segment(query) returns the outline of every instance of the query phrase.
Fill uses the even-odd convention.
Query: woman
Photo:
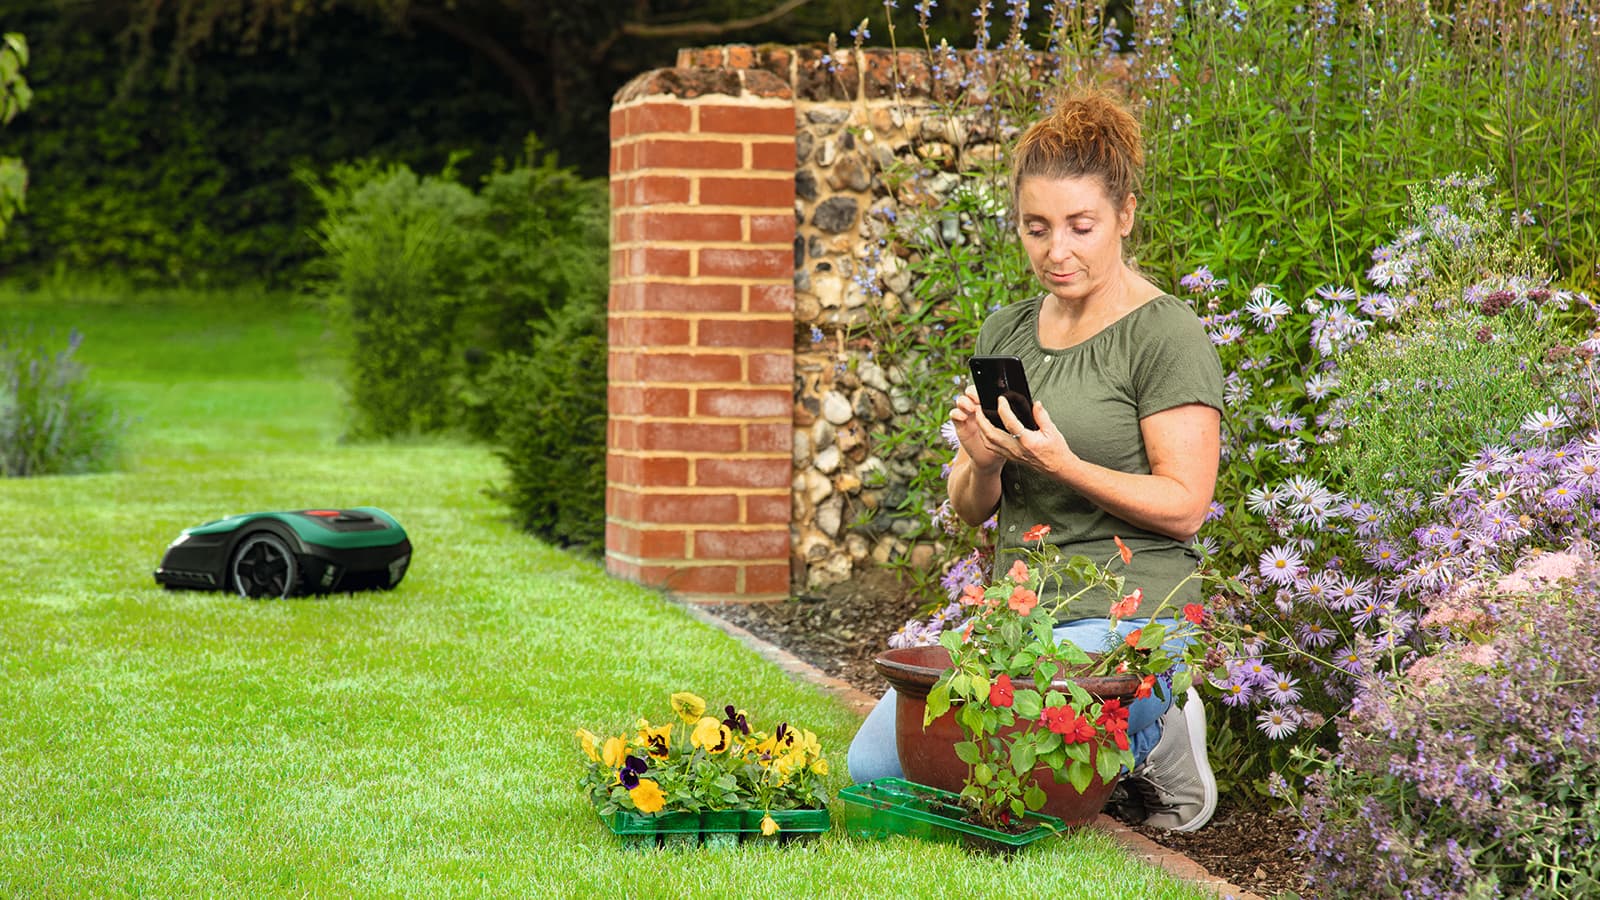
[[[1143,155],[1138,123],[1127,110],[1101,93],[1074,95],[1023,135],[1013,153],[1012,196],[1021,240],[1044,295],[1002,308],[983,323],[975,353],[1021,357],[1033,393],[1036,430],[1026,429],[1006,402],[999,409],[1004,427],[996,427],[981,413],[976,389],[969,386],[948,415],[961,442],[947,485],[954,510],[973,525],[998,514],[996,572],[1004,572],[1019,555],[1025,531],[1035,524],[1050,524],[1049,541],[1067,554],[1109,561],[1119,538],[1136,554],[1125,574],[1127,590],[1141,587],[1150,607],[1174,591],[1175,608],[1200,599],[1192,541],[1212,501],[1219,460],[1222,374],[1218,356],[1191,308],[1142,277],[1122,256],[1134,224]],[[1133,704],[1129,731],[1137,767],[1124,783],[1144,806],[1146,824],[1177,830],[1203,827],[1215,809],[1216,787],[1205,753],[1204,710],[1193,692],[1181,707],[1158,695]],[[850,748],[850,773],[858,781],[900,773],[893,740],[893,692],[871,714]],[[1097,652],[1112,626],[1103,599],[1084,599],[1067,610],[1056,634]],[[1123,634],[1148,623],[1136,613],[1116,624]]]

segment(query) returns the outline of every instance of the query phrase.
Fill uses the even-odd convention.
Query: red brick
[[[793,140],[779,142],[765,141],[752,142],[751,149],[750,168],[754,170],[771,170],[792,172],[797,168],[796,148]]]
[[[641,507],[640,496],[637,492],[614,486],[608,485],[606,493],[606,510],[608,519],[616,520],[622,523],[638,522],[638,514]]]
[[[747,382],[754,385],[791,385],[794,377],[794,364],[792,350],[782,353],[761,353],[751,354],[748,361]]]
[[[749,300],[746,306],[747,311],[754,313],[773,312],[785,313],[793,316],[795,298],[792,280],[788,283],[779,285],[752,285],[748,287]]]
[[[787,559],[789,552],[789,536],[786,529],[768,529],[760,531],[699,530],[693,534],[693,559],[761,560]]]
[[[787,488],[790,484],[793,462],[789,457],[760,459],[756,458],[731,459],[723,458],[708,458],[696,459],[694,467],[694,478],[696,487],[767,488]]]
[[[718,133],[748,135],[770,135],[787,137],[792,146],[797,127],[793,107],[705,106],[699,108],[698,131],[705,133]]]
[[[639,563],[619,558],[608,549],[606,560],[606,571],[608,575],[637,583],[640,569]]]
[[[745,565],[742,570],[742,593],[753,595],[788,595],[790,588],[789,580],[790,574],[789,565],[785,563],[765,565]]]
[[[793,279],[793,252],[788,250],[762,250],[709,248],[699,250],[699,271],[700,276]]]
[[[606,531],[606,545],[609,551],[625,556],[649,560],[680,560],[689,558],[688,550],[692,533],[680,529],[646,530],[634,528],[619,527],[614,530],[612,524],[608,523]]]
[[[615,107],[610,110],[609,117],[609,130],[611,141],[614,143],[620,138],[624,136],[625,123],[625,110]]]
[[[674,451],[681,452],[717,453],[736,452],[741,450],[740,426],[735,424],[708,424],[700,422],[681,422],[646,420],[638,423],[636,427],[640,451],[652,452]]]
[[[795,220],[792,214],[785,213],[780,215],[751,215],[750,220],[750,242],[755,244],[776,243],[788,246],[792,245],[796,230]]]
[[[610,273],[613,280],[627,276],[628,252],[624,249],[617,249],[613,246],[610,255]],[[614,234],[611,242],[615,244]]]
[[[740,512],[738,498],[728,493],[702,494],[674,494],[653,493],[641,496],[639,521],[650,523],[693,524],[736,524]]]
[[[754,178],[700,177],[698,202],[703,205],[732,205],[783,209],[791,215],[795,199],[794,183],[792,172],[787,178]]]
[[[729,45],[724,48],[725,56],[724,66],[728,68],[747,69],[754,67],[756,61],[753,49],[748,45]]]
[[[695,393],[695,416],[747,419],[760,418],[786,418],[790,416],[794,400],[791,390],[750,390],[702,388]]]
[[[653,138],[642,141],[635,146],[634,168],[641,170],[662,168],[675,169],[742,169],[744,165],[744,148],[742,143],[698,140],[675,140]]]
[[[737,590],[739,568],[734,566],[710,566],[689,564],[682,566],[641,566],[638,573],[638,581],[646,585],[683,593],[732,594]]]
[[[743,360],[738,354],[699,354],[665,353],[644,355],[639,358],[637,364],[637,380],[661,384],[674,382],[687,383],[710,382],[738,382],[742,380]]]
[[[609,413],[614,416],[638,416],[672,418],[685,418],[689,416],[690,398],[688,389],[632,384],[618,384],[613,381],[608,390]]]
[[[689,203],[692,183],[690,178],[682,176],[645,175],[626,180],[624,196],[628,205],[647,206],[654,204],[681,203]]]
[[[786,526],[790,523],[792,514],[792,498],[787,486],[783,493],[770,495],[760,494],[747,495],[742,498],[745,505],[743,520],[746,524],[754,525],[761,524],[781,524]]]
[[[664,312],[740,312],[743,306],[743,285],[717,284],[648,283],[629,286],[635,289],[624,297],[625,307],[613,307]]]
[[[695,341],[700,347],[740,347],[770,349],[775,348],[792,349],[794,337],[794,323],[792,318],[781,320],[744,319],[740,320],[702,319],[698,322]]]
[[[652,347],[675,346],[686,346],[690,344],[691,320],[686,318],[631,316],[612,316],[608,323],[608,334],[611,345]]]
[[[631,172],[637,169],[637,144],[632,141],[623,141],[613,145],[611,173],[622,173]]]
[[[631,451],[640,449],[638,444],[637,423],[629,420],[617,418],[610,418],[608,422],[608,438],[607,445],[609,449],[620,451]]]
[[[690,250],[685,250],[655,247],[637,247],[628,250],[628,265],[627,274],[634,277],[654,276],[690,276]]]
[[[674,213],[652,212],[641,216],[638,225],[643,228],[637,239],[649,241],[739,241],[743,239],[743,224],[741,215],[725,213]]]
[[[608,356],[607,365],[607,373],[608,381],[613,383],[637,381],[638,361],[639,354],[623,351],[614,347]]]
[[[626,201],[625,182],[621,179],[614,179],[609,182],[609,196],[612,209],[616,210],[627,205]]]
[[[689,483],[689,460],[681,456],[640,456],[608,454],[607,467],[607,478],[620,486],[632,486],[644,488],[657,487],[686,487]]]
[[[627,132],[630,136],[657,133],[680,134],[690,132],[692,127],[693,114],[690,107],[680,104],[659,102],[642,104],[629,107],[625,110]]]
[[[754,453],[792,453],[792,424],[787,422],[780,424],[744,424],[746,441],[743,450]]]

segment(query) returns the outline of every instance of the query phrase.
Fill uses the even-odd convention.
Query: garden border
[[[863,716],[877,703],[877,699],[840,679],[829,675],[791,653],[718,616],[705,605],[669,596],[669,600],[682,608],[695,620],[717,628],[777,666],[791,677],[817,686],[838,698],[853,712]],[[1193,859],[1175,850],[1162,846],[1102,813],[1093,826],[1107,834],[1132,854],[1161,868],[1173,876],[1214,890],[1219,896],[1237,900],[1265,900],[1258,895],[1244,890],[1214,875]]]

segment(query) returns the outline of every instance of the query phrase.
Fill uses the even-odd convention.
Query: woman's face
[[[1023,179],[1018,190],[1019,233],[1036,277],[1049,293],[1064,301],[1081,303],[1119,280],[1123,272],[1122,241],[1132,230],[1136,200],[1130,193],[1119,206],[1113,203],[1099,179],[1087,176],[1056,179],[1035,177]]]

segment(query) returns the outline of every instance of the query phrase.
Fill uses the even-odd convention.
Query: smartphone
[[[973,356],[969,363],[973,380],[978,392],[982,410],[991,423],[1002,430],[1006,427],[1001,418],[998,407],[998,398],[1005,397],[1021,424],[1029,430],[1037,430],[1038,426],[1032,414],[1033,402],[1022,362],[1017,356]]]

